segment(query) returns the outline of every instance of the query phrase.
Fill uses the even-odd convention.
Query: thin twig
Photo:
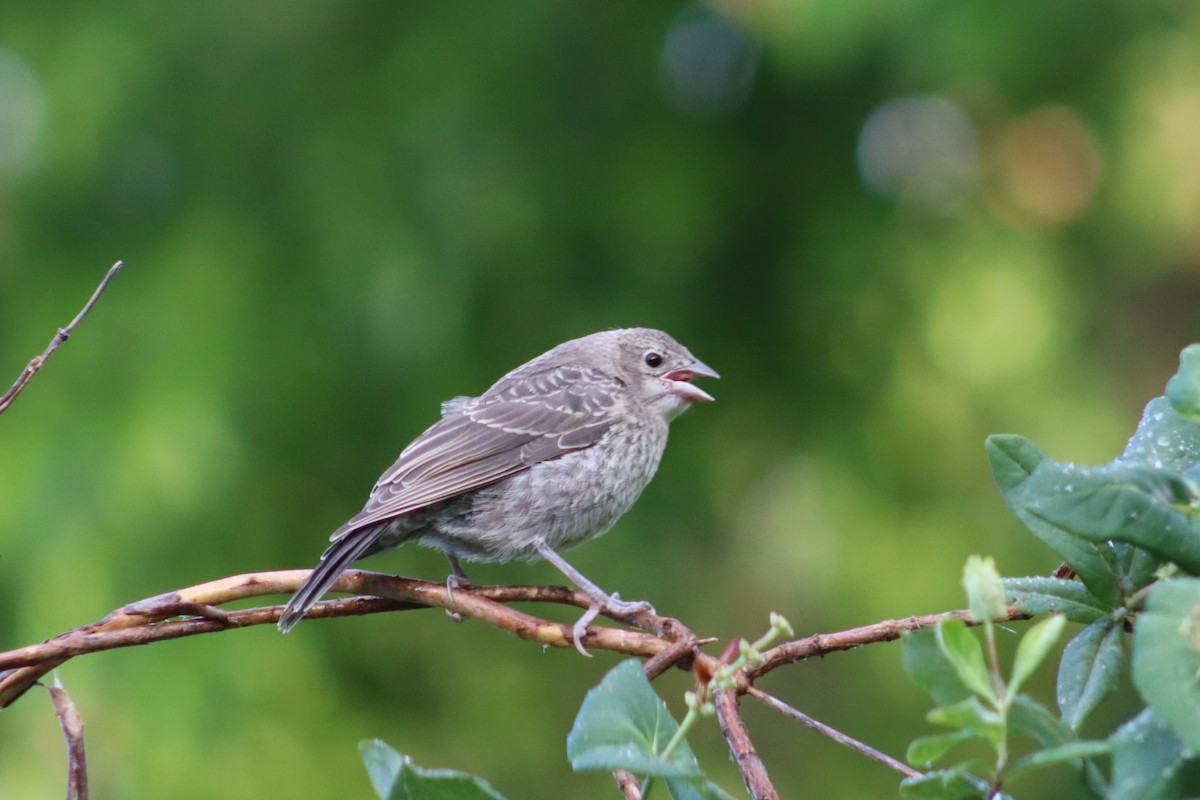
[[[85,305],[67,326],[58,330],[43,353],[31,360],[18,377],[16,381],[0,399],[0,414],[5,411],[49,358],[70,335],[76,327],[91,310],[97,302],[111,280],[123,266],[123,261],[117,261],[108,271]]]
[[[84,739],[84,724],[74,704],[56,676],[54,685],[44,685],[49,693],[67,745],[68,769],[67,800],[88,800],[89,794]]]
[[[748,687],[746,693],[770,707],[834,740],[840,744],[879,762],[908,777],[921,777],[922,773],[852,737],[848,736],[800,711],[755,687]]]
[[[693,636],[688,637],[677,641],[669,647],[648,659],[643,666],[644,673],[649,680],[653,680],[667,670],[676,665],[693,658],[700,646],[717,641],[714,637],[698,639]]]
[[[881,621],[870,625],[829,634],[818,634],[801,639],[790,641],[770,649],[763,654],[763,662],[745,668],[746,679],[751,682],[780,666],[813,657],[856,648],[868,644],[897,640],[903,633],[934,626],[942,619],[955,618],[972,624],[969,612],[963,609],[936,614]],[[1020,612],[1014,607],[1010,607],[1006,616],[994,622],[1001,622],[1028,619],[1029,615]]]
[[[771,781],[763,763],[750,739],[748,732],[737,708],[737,694],[733,691],[722,690],[714,693],[714,701],[720,728],[749,793],[754,800],[779,800],[779,795]]]

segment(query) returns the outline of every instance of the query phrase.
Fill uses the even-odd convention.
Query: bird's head
[[[691,382],[696,377],[720,378],[716,372],[691,354],[686,348],[664,332],[652,329],[634,328],[618,331],[619,365],[626,378],[632,381],[631,388],[668,422],[676,417],[693,402],[712,402],[714,398]]]

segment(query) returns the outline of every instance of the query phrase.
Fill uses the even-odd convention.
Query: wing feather
[[[597,370],[569,367],[511,372],[479,398],[457,398],[443,407],[443,418],[410,444],[375,486],[364,509],[330,536],[335,541],[350,533],[417,510],[517,474],[535,464],[597,443],[611,427],[622,384]]]

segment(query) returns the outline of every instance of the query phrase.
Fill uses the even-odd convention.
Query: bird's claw
[[[448,598],[453,604],[454,600],[454,589],[461,588],[469,589],[475,586],[465,575],[452,574],[447,577],[445,584],[447,589]]]
[[[620,616],[626,616],[644,612],[648,612],[652,614],[656,613],[654,608],[648,601],[625,601],[620,598],[618,593],[614,593],[605,599],[603,605],[606,610],[615,615]]]
[[[592,656],[583,645],[583,640],[587,633],[588,626],[603,612],[616,617],[623,617],[644,612],[655,613],[653,606],[645,601],[624,601],[620,599],[618,593],[606,596],[592,597],[589,607],[574,625],[572,629],[572,634],[575,648],[586,657]]]
[[[599,614],[603,609],[603,604],[593,601],[589,607],[573,626],[572,633],[575,648],[585,657],[592,657],[583,644],[583,640],[587,633],[588,626]]]
[[[469,579],[465,577],[465,573],[461,575],[453,573],[447,577],[445,584],[449,601],[454,603],[454,593],[455,589],[459,588],[472,589],[474,585]],[[455,622],[463,622],[463,615],[457,611],[447,608],[444,612]]]

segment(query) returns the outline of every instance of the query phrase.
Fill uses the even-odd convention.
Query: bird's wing
[[[597,443],[613,424],[613,411],[623,384],[597,370],[568,367],[511,373],[478,398],[460,398],[445,404],[443,418],[411,443],[375,486],[364,509],[330,536],[334,542],[352,532],[511,476],[536,464]]]

